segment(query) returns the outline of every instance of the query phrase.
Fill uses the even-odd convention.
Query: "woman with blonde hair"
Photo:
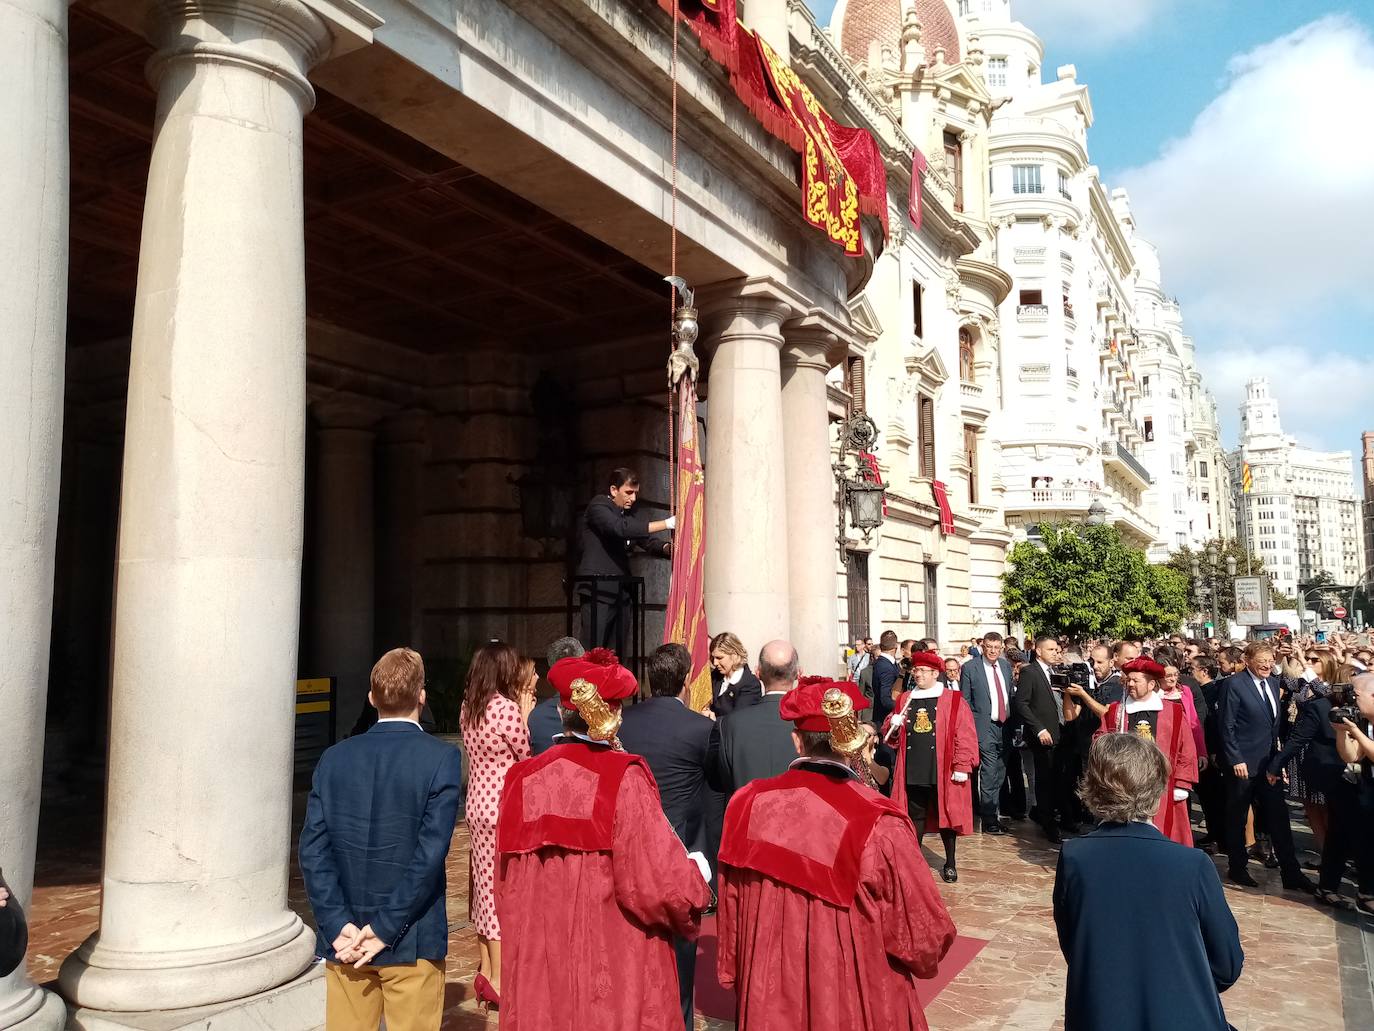
[[[1107,733],[1093,740],[1079,795],[1100,826],[1089,834],[1063,842],[1053,892],[1054,915],[1060,946],[1068,966],[1064,1031],[1155,1031],[1160,1028],[1217,1031],[1229,1029],[1219,996],[1240,978],[1244,957],[1236,924],[1210,858],[1200,850],[1182,847],[1165,837],[1151,821],[1172,774],[1168,762],[1152,741],[1133,733]],[[1167,957],[1167,971],[1161,973],[1159,957]]]
[[[734,633],[724,632],[714,636],[710,643],[712,695],[708,715],[723,716],[737,708],[755,704],[762,700],[762,686],[756,675],[748,667],[747,654],[741,640]]]
[[[533,660],[521,657],[514,647],[496,640],[480,646],[469,665],[459,725],[470,764],[466,816],[471,841],[469,887],[469,910],[479,941],[479,968],[473,980],[478,1003],[487,1007],[499,1006],[501,977],[501,937],[494,896],[497,817],[506,773],[516,763],[532,755],[526,721],[534,704],[537,674]]]

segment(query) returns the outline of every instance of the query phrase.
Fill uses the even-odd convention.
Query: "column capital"
[[[703,328],[716,332],[741,319],[770,335],[776,334],[784,320],[811,310],[811,305],[800,294],[768,277],[748,277],[705,286],[697,290],[697,301],[702,314]]]
[[[317,428],[322,431],[344,430],[363,431],[372,434],[378,425],[393,409],[384,402],[361,395],[347,395],[331,394],[320,398],[309,398],[309,413]]]
[[[812,308],[808,313],[787,320],[782,327],[784,342],[782,356],[785,367],[808,367],[818,369],[823,373],[843,361],[852,332],[847,323],[818,308]]]

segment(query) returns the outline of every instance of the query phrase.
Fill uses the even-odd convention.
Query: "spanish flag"
[[[709,659],[709,638],[704,611],[704,534],[705,504],[704,475],[700,459],[695,390],[691,375],[683,375],[678,385],[679,397],[677,524],[672,563],[672,572],[665,623],[665,643],[682,643],[692,655],[692,669],[689,678],[691,705],[694,711],[701,711],[712,699]]]
[[[1243,492],[1247,494],[1251,492],[1253,479],[1250,466],[1248,462],[1243,462],[1242,467],[1241,481]]]

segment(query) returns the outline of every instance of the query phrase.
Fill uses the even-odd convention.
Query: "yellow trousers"
[[[377,1031],[384,1015],[388,1031],[438,1031],[442,1017],[444,998],[444,965],[440,962],[420,960],[409,964],[355,968],[334,963],[326,963],[326,1031]]]

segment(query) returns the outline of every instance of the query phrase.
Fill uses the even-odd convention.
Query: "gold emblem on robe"
[[[1138,736],[1149,740],[1153,740],[1153,734],[1150,724],[1148,720],[1141,720],[1136,723],[1135,731]]]
[[[924,708],[918,708],[916,714],[912,728],[913,732],[923,734],[933,732],[933,725],[930,720],[928,710]]]

